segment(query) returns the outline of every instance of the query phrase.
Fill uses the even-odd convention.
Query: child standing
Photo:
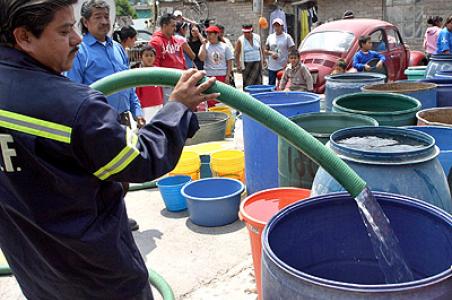
[[[299,52],[295,48],[289,52],[288,58],[289,64],[286,68],[280,82],[279,86],[279,90],[284,91],[313,91],[313,79],[311,74],[309,70],[305,65],[300,62]]]
[[[386,58],[381,54],[375,51],[372,51],[372,44],[370,36],[365,36],[361,36],[358,41],[360,49],[355,55],[353,59],[353,67],[359,71],[359,72],[364,71],[369,71],[373,68],[367,63],[371,60],[375,59],[379,59],[379,61],[376,65],[376,69],[381,69]]]
[[[151,120],[156,113],[163,107],[163,91],[161,87],[157,86],[146,86],[142,87],[137,87],[136,92],[141,104],[142,109],[147,123]],[[153,67],[156,54],[156,49],[149,45],[145,45],[141,52],[141,67]]]

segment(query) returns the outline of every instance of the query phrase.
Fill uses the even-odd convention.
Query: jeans
[[[277,73],[281,70],[272,71],[274,70],[268,70],[269,81],[269,85],[276,85]]]

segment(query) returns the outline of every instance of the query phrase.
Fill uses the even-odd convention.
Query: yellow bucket
[[[244,170],[245,166],[244,157],[244,152],[239,150],[222,150],[211,154],[210,164],[213,176],[233,178],[244,182]]]
[[[183,151],[181,156],[175,168],[168,174],[171,175],[186,175],[191,176],[192,180],[196,180],[200,178],[200,166],[201,164],[199,155],[195,152],[185,151]]]
[[[226,129],[225,133],[226,137],[230,137],[232,134],[232,130],[235,123],[235,117],[232,113],[232,111],[230,107],[226,106],[215,106],[209,108],[209,111],[216,112],[222,112],[227,114],[229,118],[226,125]]]

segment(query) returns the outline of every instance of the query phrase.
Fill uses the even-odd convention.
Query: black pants
[[[139,294],[132,298],[127,300],[152,300],[154,299],[152,293],[150,285],[146,285],[146,286]]]

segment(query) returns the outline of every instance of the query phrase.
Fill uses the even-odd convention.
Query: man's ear
[[[13,35],[15,38],[17,47],[26,52],[31,52],[32,48],[31,42],[33,37],[32,33],[24,27],[22,26],[23,27],[18,27],[13,30]]]

